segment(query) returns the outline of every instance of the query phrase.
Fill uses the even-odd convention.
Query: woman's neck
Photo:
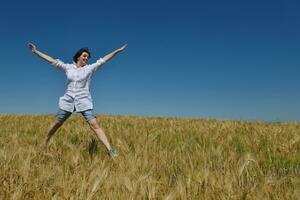
[[[76,65],[77,68],[80,68],[84,66],[82,63],[77,62]]]

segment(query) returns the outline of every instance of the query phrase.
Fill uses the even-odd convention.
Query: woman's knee
[[[59,126],[63,125],[64,121],[65,120],[61,121],[57,120],[54,124],[56,126],[61,127]]]
[[[91,120],[90,119],[89,124],[90,128],[94,130],[97,129],[99,129],[100,128],[98,124],[97,123],[96,119],[95,118]]]

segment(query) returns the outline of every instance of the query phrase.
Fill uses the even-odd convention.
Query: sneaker
[[[117,151],[116,150],[112,148],[112,150],[111,148],[108,152],[108,155],[113,158],[117,157],[118,155]]]

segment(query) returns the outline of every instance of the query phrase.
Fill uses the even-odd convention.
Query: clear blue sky
[[[194,1],[154,0],[142,1],[60,1],[56,0],[46,1],[26,1],[6,0],[1,3],[0,12],[1,32],[0,43],[1,65],[0,94],[0,113],[55,113],[58,108],[58,98],[65,93],[65,75],[27,50],[26,44],[31,41],[37,45],[38,49],[55,58],[59,58],[65,62],[72,62],[72,56],[80,47],[89,47],[92,53],[91,62],[128,42],[128,48],[108,63],[93,76],[91,92],[94,100],[95,113],[99,114],[140,115],[247,120],[300,121],[300,5],[299,1],[230,0]]]

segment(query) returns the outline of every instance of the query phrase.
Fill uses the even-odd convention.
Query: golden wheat
[[[300,180],[299,176],[300,160],[300,123],[277,123],[216,120],[163,118],[157,117],[103,116],[97,116],[98,120],[113,144],[119,152],[119,156],[114,160],[108,157],[104,148],[94,135],[82,118],[77,115],[71,117],[58,131],[51,140],[47,150],[42,145],[48,129],[55,117],[47,115],[0,115],[0,199],[169,199],[300,199]]]

